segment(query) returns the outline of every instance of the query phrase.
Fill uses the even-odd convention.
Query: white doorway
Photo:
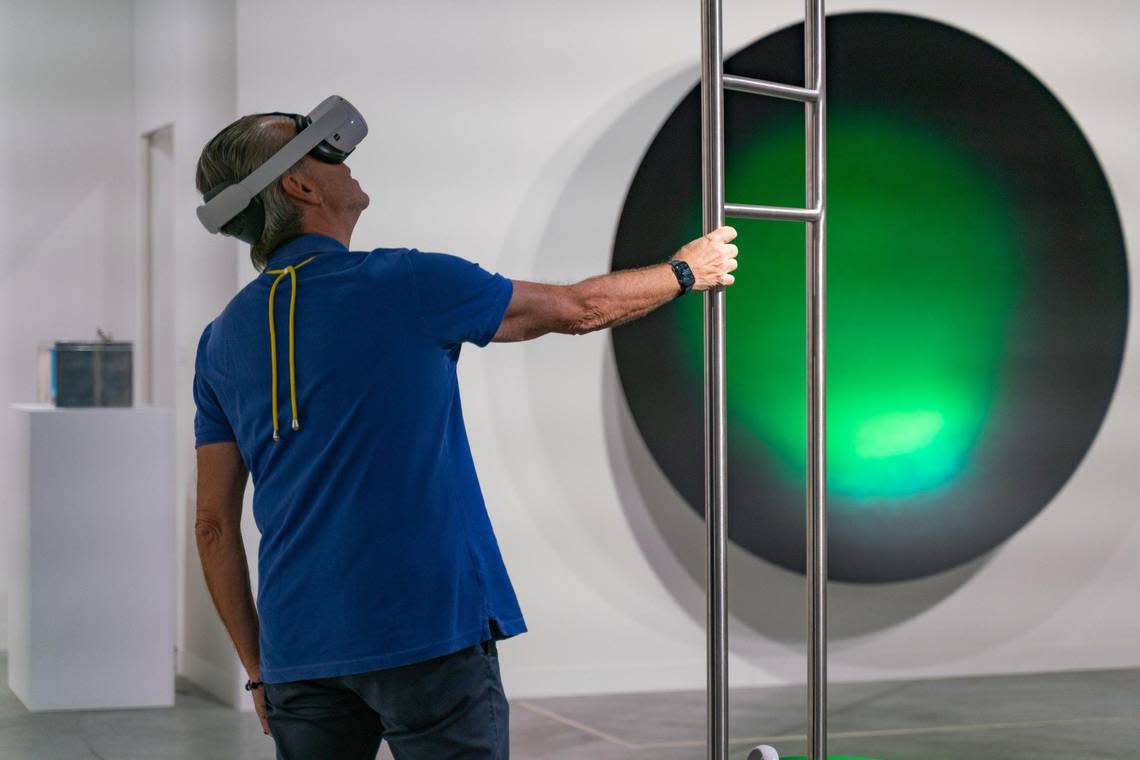
[[[175,314],[174,310],[175,270],[173,253],[175,189],[174,182],[174,129],[172,124],[144,134],[144,179],[143,252],[141,264],[142,287],[139,352],[139,396],[142,403],[166,407],[175,407]]]

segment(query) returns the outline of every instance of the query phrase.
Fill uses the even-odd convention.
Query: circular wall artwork
[[[1040,513],[1075,470],[1104,420],[1121,368],[1128,315],[1128,276],[1121,224],[1108,184],[1090,145],[1062,105],[1030,72],[990,44],[949,25],[899,14],[851,13],[828,17],[827,250],[829,575],[834,581],[885,582],[922,577],[958,566],[995,548]],[[804,568],[806,443],[804,225],[797,223],[729,219],[739,231],[740,267],[727,295],[728,495],[730,540],[757,556],[800,573]],[[691,507],[703,516],[703,296],[689,295],[612,332],[622,387],[640,433],[660,468]],[[663,124],[640,163],[621,213],[612,260],[614,270],[646,265],[701,234],[699,87],[694,87]],[[731,203],[804,206],[803,104],[731,92],[725,95],[726,199]],[[803,82],[803,32],[800,24],[762,38],[726,60],[725,72],[781,82]]]

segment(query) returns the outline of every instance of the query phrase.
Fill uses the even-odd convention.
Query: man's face
[[[310,156],[305,156],[303,166],[304,171],[317,187],[328,210],[334,214],[358,214],[369,206],[370,198],[362,189],[358,181],[351,176],[351,171],[347,163],[333,164],[323,162]]]

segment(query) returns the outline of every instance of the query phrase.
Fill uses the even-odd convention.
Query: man
[[[668,263],[596,277],[568,286],[512,281],[455,256],[404,249],[348,250],[353,228],[370,200],[345,165],[307,155],[260,193],[265,226],[250,255],[263,274],[240,291],[201,336],[194,382],[198,476],[196,539],[208,589],[245,668],[263,729],[275,738],[279,758],[374,758],[383,738],[397,759],[508,758],[508,707],[501,684],[495,642],[527,630],[486,513],[463,423],[455,369],[462,343],[525,341],[552,332],[580,335],[638,318],[687,291],[730,285],[736,265],[735,230],[725,226],[688,244]],[[195,180],[203,194],[248,175],[296,135],[301,123],[284,115],[244,116],[219,133],[203,150]],[[252,598],[239,523],[247,475],[255,481],[254,514],[260,535],[258,604]]]

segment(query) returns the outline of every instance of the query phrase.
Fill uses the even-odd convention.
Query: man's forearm
[[[494,341],[505,342],[528,340],[550,333],[581,334],[614,326],[639,318],[678,296],[682,292],[677,276],[668,262],[635,269],[619,271],[587,279],[572,285],[551,285],[515,280],[513,291],[505,314],[494,336]],[[731,273],[736,268],[737,247],[729,242],[737,236],[733,227],[721,227],[681,247],[674,257],[689,266],[693,279],[691,290],[698,292],[731,285],[735,279]]]
[[[576,299],[582,304],[581,313],[570,331],[577,334],[608,328],[639,318],[678,296],[680,292],[680,286],[671,266],[665,263],[641,268],[614,272],[609,274],[590,278],[570,286]]]
[[[252,593],[244,546],[239,527],[235,526],[224,530],[215,525],[199,521],[195,528],[198,550],[207,587],[221,619],[235,646],[240,660],[252,679],[259,677],[259,622]]]

